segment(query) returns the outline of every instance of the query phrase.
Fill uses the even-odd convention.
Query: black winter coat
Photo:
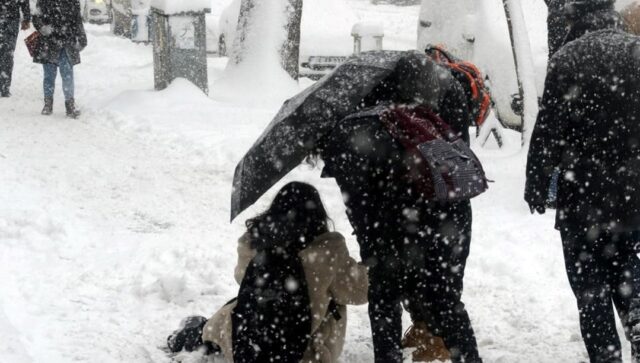
[[[640,230],[640,38],[615,30],[601,30],[586,35],[562,47],[551,60],[546,80],[544,96],[533,134],[528,157],[525,199],[529,204],[542,205],[546,201],[551,174],[556,167],[560,168],[561,174],[558,186],[556,228],[569,227],[582,229],[586,231],[603,228],[614,231]]]
[[[37,50],[33,62],[58,64],[59,55],[62,50],[66,51],[72,65],[80,64],[80,52],[87,46],[87,39],[82,20],[80,4],[79,0],[38,0],[37,5],[37,10],[34,17],[34,25],[38,31],[42,34],[40,43]]]
[[[406,169],[410,167],[405,150],[397,141],[392,138],[381,123],[376,120],[356,119],[358,121],[340,122],[338,126],[321,144],[319,153],[325,164],[322,177],[334,177],[341,190],[347,207],[347,214],[359,242],[363,261],[387,254],[393,254],[402,248],[403,238],[408,233],[415,233],[432,219],[453,218],[463,221],[471,221],[471,210],[469,201],[444,205],[438,203],[421,200],[414,186],[409,184],[406,178]],[[443,71],[440,106],[437,112],[456,131],[467,141],[470,140],[468,130],[471,123],[468,111],[466,98],[463,88],[447,71]],[[392,86],[386,88],[385,83],[362,102],[364,107],[372,106],[380,102],[401,102]],[[416,221],[406,215],[409,209],[421,214],[420,220]],[[387,83],[393,85],[395,81]]]
[[[27,21],[31,21],[31,15],[30,8],[28,0],[3,0],[0,4],[0,18],[7,18],[20,19],[20,12],[22,12],[22,16],[23,20]]]
[[[548,8],[548,16],[547,20],[548,36],[549,56],[551,57],[562,45],[568,31],[568,27],[564,11],[566,0],[544,0]]]

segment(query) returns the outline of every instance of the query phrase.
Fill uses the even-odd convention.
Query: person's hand
[[[529,206],[531,213],[531,214],[535,214],[535,212],[539,213],[540,214],[544,214],[546,210],[544,204],[540,204],[530,203]]]
[[[21,26],[21,30],[24,30],[22,31],[29,29],[31,24],[30,25],[30,21],[26,20],[24,20],[23,22],[22,20]]]

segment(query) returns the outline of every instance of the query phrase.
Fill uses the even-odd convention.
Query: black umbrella
[[[416,51],[372,51],[353,56],[315,84],[304,91],[285,102],[278,113],[259,138],[238,164],[235,171],[231,203],[231,220],[251,205],[270,188],[289,172],[301,163],[313,150],[318,140],[333,130],[338,121],[358,109],[365,98],[381,85],[391,82],[395,91],[394,96],[407,101],[418,101],[434,107],[438,104],[440,80],[435,70],[440,68],[423,53]]]

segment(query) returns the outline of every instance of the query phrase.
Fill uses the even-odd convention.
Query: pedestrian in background
[[[559,169],[556,222],[562,241],[566,272],[577,303],[582,335],[591,363],[622,363],[621,345],[616,326],[614,305],[632,348],[633,362],[640,363],[640,260],[637,255],[640,244],[640,158],[640,124],[638,120],[640,111],[640,38],[623,32],[619,15],[614,10],[614,0],[570,1],[566,6],[569,29],[563,45],[550,60],[542,103],[533,134],[528,157],[525,199],[533,212],[544,213],[550,181],[555,170]]]
[[[39,41],[34,58],[34,62],[43,64],[44,74],[43,88],[44,92],[44,107],[42,111],[42,115],[51,115],[53,108],[53,99],[58,68],[60,70],[63,91],[65,99],[66,115],[71,118],[77,118],[80,114],[75,105],[74,90],[74,74],[73,67],[80,63],[80,52],[87,46],[87,40],[81,16],[81,8],[79,0],[37,0],[36,13],[34,17],[34,25],[41,35]]]
[[[25,30],[30,27],[31,14],[28,0],[3,0],[0,4],[0,97],[10,97],[10,90],[14,60],[14,55],[19,29]],[[22,22],[20,16],[22,12]]]

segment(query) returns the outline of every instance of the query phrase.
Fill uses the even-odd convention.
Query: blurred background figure
[[[81,16],[81,6],[79,0],[60,0],[56,1],[38,0],[36,7],[38,12],[34,18],[34,24],[41,36],[34,58],[34,62],[43,64],[44,72],[43,86],[44,90],[44,107],[42,111],[42,115],[50,115],[52,111],[56,77],[59,68],[62,80],[63,91],[65,98],[66,115],[71,118],[77,118],[80,113],[75,107],[74,90],[74,76],[73,67],[80,63],[80,52],[87,46],[87,39]]]
[[[30,9],[28,0],[3,0],[0,4],[0,97],[10,97],[10,90],[14,60],[14,55],[19,29],[25,30],[30,27]]]

